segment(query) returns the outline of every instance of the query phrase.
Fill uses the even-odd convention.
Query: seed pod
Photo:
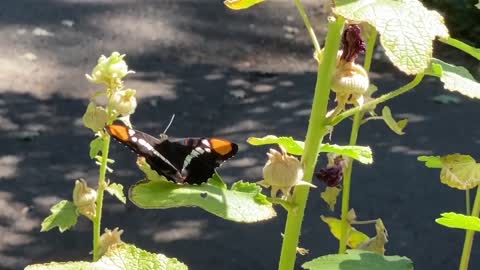
[[[73,202],[77,208],[79,213],[87,217],[92,220],[96,214],[96,207],[97,191],[89,187],[84,179],[80,179],[75,181],[75,186],[73,192]]]

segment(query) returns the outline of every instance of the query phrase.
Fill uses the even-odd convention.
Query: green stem
[[[450,37],[448,38],[440,38],[439,40],[444,43],[456,48],[474,57],[478,60],[480,60],[480,49],[478,48],[473,47],[459,40]]]
[[[326,116],[331,83],[331,79],[336,63],[336,58],[340,43],[343,28],[345,20],[342,18],[337,18],[336,22],[329,22],[328,27],[328,32],[326,38],[324,57],[318,68],[316,85],[308,129],[305,142],[304,152],[302,158],[305,173],[304,178],[305,181],[311,182],[317,159],[321,142],[326,131]],[[296,256],[296,249],[298,245],[303,218],[309,191],[309,186],[297,186],[294,191],[292,201],[296,208],[288,212],[279,265],[279,270],[293,270],[295,266]]]
[[[369,72],[370,71],[371,63],[373,59],[373,55],[376,41],[377,36],[377,32],[375,28],[372,28],[372,29],[369,34],[370,34],[367,44],[367,48],[365,56],[364,67],[367,72]]]
[[[335,126],[343,120],[359,112],[364,112],[377,105],[411,90],[421,82],[425,74],[421,73],[416,75],[416,76],[412,81],[405,85],[395,90],[381,96],[371,101],[364,104],[361,107],[359,106],[352,108],[330,119],[328,125]]]
[[[301,0],[294,0],[296,7],[302,18],[309,34],[316,51],[319,53],[321,50],[320,46],[313,29],[306,13],[300,1]]]
[[[347,237],[348,222],[347,218],[349,210],[349,201],[351,185],[351,177],[353,164],[353,160],[351,158],[348,163],[344,177],[343,183],[342,196],[342,204],[341,217],[342,221],[341,230],[341,234],[339,248],[339,254],[345,253],[346,249]],[[360,112],[357,112],[354,117],[350,138],[349,145],[355,145],[357,141],[359,130],[364,113]]]
[[[467,230],[464,243],[459,270],[467,270],[469,262],[475,231],[471,230]],[[480,187],[479,187],[475,196],[475,199],[472,212],[472,216],[477,217],[479,217],[480,211]]]
[[[467,189],[466,192],[466,215],[471,215],[471,202],[470,193],[470,189]]]
[[[101,224],[103,201],[103,197],[105,188],[107,184],[105,180],[106,178],[107,164],[108,156],[110,141],[110,136],[106,136],[102,151],[102,156],[100,168],[98,187],[97,193],[96,208],[96,214],[93,221],[93,260],[96,261],[100,258],[99,250],[99,241],[101,233]]]

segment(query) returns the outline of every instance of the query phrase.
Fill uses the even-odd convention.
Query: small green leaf
[[[270,144],[277,144],[282,147],[287,151],[287,153],[295,155],[302,155],[303,153],[304,146],[304,142],[295,140],[291,137],[278,137],[274,135],[267,135],[262,138],[252,137],[248,138],[247,141],[250,144],[256,146]]]
[[[238,10],[250,8],[250,7],[260,3],[264,1],[265,0],[225,0],[224,3],[227,7],[233,10]]]
[[[405,119],[401,120],[397,122],[392,116],[390,108],[386,105],[382,110],[382,117],[385,122],[390,129],[396,133],[396,134],[401,135],[406,134],[403,131],[409,120]]]
[[[442,168],[442,164],[441,157],[439,156],[420,156],[416,159],[419,161],[425,162],[425,166],[429,168]]]
[[[413,263],[408,257],[392,256],[384,256],[371,252],[359,250],[348,250],[346,254],[325,255],[308,262],[302,265],[302,268],[309,270],[388,270],[413,270]]]
[[[38,264],[27,266],[24,270],[101,270],[149,270],[153,269],[158,270],[188,270],[187,266],[174,258],[169,258],[162,254],[154,254],[138,248],[133,245],[125,244],[119,244],[109,247],[108,251],[96,262],[67,262],[59,263],[55,262],[43,264]]]
[[[469,216],[452,212],[447,212],[449,213],[442,213],[440,218],[435,219],[436,222],[441,225],[451,228],[479,231],[480,233],[480,218],[472,216]]]
[[[63,232],[75,225],[77,222],[78,215],[77,212],[77,208],[71,201],[63,200],[51,207],[50,212],[51,210],[52,214],[46,218],[44,220],[41,225],[41,232],[48,231],[55,227],[58,227],[60,232]]]
[[[111,183],[106,189],[106,191],[110,193],[111,195],[115,197],[123,203],[125,204],[126,202],[126,196],[124,195],[123,188],[124,188],[123,185],[122,185],[118,183]]]
[[[366,22],[375,28],[380,34],[380,41],[392,63],[407,74],[417,74],[423,72],[429,65],[431,60],[433,48],[432,42],[436,36],[447,38],[449,36],[448,31],[440,14],[434,11],[427,10],[420,1],[414,0],[405,1],[387,0],[362,0],[358,1],[346,0],[337,0],[334,10],[335,14],[340,15],[350,20],[360,22]]]
[[[442,165],[442,169],[440,175],[441,182],[453,188],[464,190],[472,189],[480,184],[480,165],[470,155],[453,154],[441,157]]]
[[[95,139],[91,141],[89,155],[91,159],[95,159],[98,154],[101,150],[102,149],[105,142],[104,138],[100,136],[101,137],[96,137]]]
[[[373,162],[371,149],[369,147],[359,146],[344,146],[325,144],[320,144],[320,152],[327,152],[334,153],[347,156],[366,164],[369,164]],[[250,137],[247,141],[249,144],[257,146],[260,145],[277,144],[283,147],[289,154],[298,155],[302,155],[304,148],[304,142],[295,140],[291,137],[279,137],[272,135],[268,135],[262,138]]]
[[[151,209],[161,209],[179,207],[199,207],[213,214],[225,219],[240,222],[250,223],[269,219],[275,217],[276,213],[271,204],[267,199],[265,195],[261,194],[261,188],[252,183],[246,183],[241,181],[234,183],[230,191],[224,187],[208,182],[201,185],[180,185],[169,181],[163,180],[156,172],[149,169],[148,164],[144,163],[140,163],[140,168],[146,173],[147,177],[150,181],[140,181],[129,189],[129,199],[140,208]],[[154,174],[158,175],[152,179],[151,178]]]
[[[327,186],[324,192],[321,192],[321,198],[328,204],[331,211],[333,211],[337,201],[337,199],[341,191],[341,188],[335,187],[331,187]]]
[[[429,71],[429,74],[435,76],[439,77],[444,84],[444,88],[451,91],[456,91],[471,98],[475,98],[480,99],[480,83],[476,81],[472,75],[466,68],[446,63],[438,59],[432,59],[432,67]]]

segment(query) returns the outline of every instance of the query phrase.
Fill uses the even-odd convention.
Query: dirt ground
[[[221,168],[220,174],[230,183],[240,179],[259,181],[267,147],[251,147],[244,141],[249,137],[270,134],[293,136],[298,139],[304,138],[313,94],[316,67],[308,37],[293,2],[285,0],[269,1],[243,13],[226,10],[221,1],[193,0],[115,0],[2,0],[0,4],[0,132],[0,269],[21,269],[29,263],[89,259],[91,247],[91,226],[83,219],[74,229],[61,234],[56,230],[40,234],[40,224],[52,205],[62,199],[70,199],[75,178],[83,177],[94,186],[98,169],[88,157],[88,145],[93,136],[80,122],[90,94],[99,89],[86,81],[84,74],[90,72],[99,55],[117,51],[127,54],[126,60],[136,73],[126,80],[126,86],[137,89],[140,104],[132,120],[136,128],[155,134],[162,132],[173,113],[177,116],[168,133],[172,136],[222,136],[237,142],[240,147],[239,153]],[[480,144],[479,102],[445,92],[438,80],[426,79],[417,89],[388,103],[397,117],[406,117],[410,121],[404,136],[397,136],[381,122],[370,122],[361,128],[359,144],[372,146],[375,162],[372,166],[355,165],[351,203],[361,220],[382,218],[389,232],[387,254],[408,256],[415,262],[415,269],[457,269],[465,232],[440,227],[433,221],[444,211],[464,211],[464,192],[452,190],[439,183],[439,171],[427,169],[415,159],[419,155],[441,155],[456,152],[477,155]],[[124,240],[151,251],[178,258],[193,269],[268,270],[276,269],[286,214],[278,207],[278,218],[255,224],[238,224],[222,220],[198,209],[141,210],[129,203],[123,205],[112,199],[106,199],[103,227],[125,229]],[[332,214],[320,199],[320,189],[311,191],[300,246],[310,250],[310,254],[298,258],[298,270],[302,263],[324,254],[337,252],[337,243],[320,219],[320,215],[338,215],[338,209]],[[113,144],[111,154],[116,161],[111,179],[128,187],[143,177],[134,164],[134,155],[121,146]],[[379,52],[372,70],[372,80],[383,94],[404,84],[410,80],[391,66]],[[325,18],[316,0],[304,1],[320,34],[324,30]],[[333,132],[332,142],[346,145],[351,121],[346,121]],[[459,104],[437,104],[432,98],[446,93],[458,98]],[[478,240],[474,245],[470,269],[480,269],[480,245]]]

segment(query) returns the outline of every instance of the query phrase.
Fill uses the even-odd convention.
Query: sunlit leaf
[[[425,166],[429,168],[442,168],[442,161],[440,156],[420,156],[416,159],[419,161],[425,162]]]
[[[448,31],[440,14],[434,11],[427,10],[420,1],[414,0],[405,0],[401,1],[393,0],[362,0],[358,1],[346,0],[335,0],[336,6],[333,12],[350,20],[360,22],[366,22],[375,28],[380,34],[380,40],[390,61],[401,70],[408,74],[415,74],[423,72],[429,65],[431,60],[433,47],[432,42],[436,36],[447,38],[449,36]]]
[[[146,163],[139,163],[141,170],[145,172],[149,181],[143,181],[139,182],[130,188],[129,195],[130,200],[140,208],[151,209],[161,209],[179,207],[199,207],[213,214],[225,219],[234,221],[247,223],[270,219],[276,216],[276,213],[266,196],[261,193],[261,188],[253,183],[248,183],[240,181],[233,184],[230,190],[219,184],[219,179],[207,182],[200,185],[181,185],[168,181],[163,177],[158,175],[155,171],[151,170]],[[219,176],[214,175],[213,180]]]
[[[382,110],[382,117],[385,122],[390,129],[396,133],[396,134],[401,135],[406,134],[403,131],[409,120],[405,119],[401,120],[397,122],[392,116],[390,108],[388,106],[384,106]]]
[[[58,227],[60,232],[64,232],[76,224],[78,216],[77,212],[77,208],[71,201],[63,200],[51,207],[50,212],[51,210],[52,214],[46,218],[44,220],[41,225],[41,230],[42,232],[51,230],[53,228]]]
[[[447,212],[449,213],[442,213],[440,218],[434,219],[437,223],[450,228],[454,228],[461,229],[479,231],[480,233],[480,218],[472,216],[469,216],[452,212]]]
[[[111,195],[115,197],[123,203],[125,204],[126,202],[126,197],[124,194],[123,189],[123,185],[122,185],[118,183],[111,183],[106,189],[106,191],[110,193]]]
[[[470,189],[476,187],[480,182],[480,164],[476,163],[475,159],[468,155],[452,154],[453,155],[448,155],[441,158],[442,162],[442,169],[440,175],[441,182],[453,188],[464,190]]]
[[[295,140],[291,137],[278,137],[274,135],[268,135],[261,138],[253,137],[247,138],[247,142],[252,145],[259,146],[257,145],[277,144],[282,147],[287,151],[287,153],[295,155],[302,155],[303,153],[304,146],[304,142]]]
[[[343,254],[325,255],[303,264],[302,268],[309,270],[413,270],[413,263],[408,257],[392,256],[384,256],[367,251],[359,250],[347,250],[347,254]]]
[[[264,1],[265,0],[225,0],[224,3],[227,7],[233,10],[237,10],[246,9],[251,7]]]
[[[91,263],[90,262],[82,261],[79,261],[75,262],[53,262],[41,264],[36,264],[27,266],[24,270],[89,270],[91,269],[90,265]]]
[[[480,99],[480,83],[476,81],[472,75],[466,68],[446,63],[438,59],[432,59],[432,67],[430,71],[429,69],[429,74],[435,76],[439,77],[444,84],[444,88],[451,91],[456,91],[462,94],[471,98],[475,98]]]
[[[328,204],[331,211],[333,211],[337,201],[338,195],[340,194],[341,190],[341,188],[335,187],[331,187],[327,186],[324,192],[321,192],[321,198]]]
[[[105,142],[103,137],[96,137],[95,139],[91,141],[89,155],[91,159],[95,159],[98,154],[101,150]]]
[[[347,245],[352,248],[356,248],[357,247],[362,243],[370,239],[369,238],[366,234],[365,234],[357,230],[349,224],[347,224],[347,234],[348,236]],[[340,239],[341,233],[341,227],[342,223],[341,220],[336,218],[330,217],[321,216],[321,219],[330,227],[330,231],[335,238]]]

